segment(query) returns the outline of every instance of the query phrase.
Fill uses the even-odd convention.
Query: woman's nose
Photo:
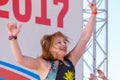
[[[63,42],[62,41],[62,45],[65,46],[67,44]]]

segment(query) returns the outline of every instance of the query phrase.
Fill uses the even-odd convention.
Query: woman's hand
[[[91,2],[89,5],[91,9],[92,12],[97,12],[96,3],[95,2]]]
[[[22,27],[22,24],[18,27],[16,23],[8,23],[7,25],[7,29],[9,36],[17,36],[20,31]]]

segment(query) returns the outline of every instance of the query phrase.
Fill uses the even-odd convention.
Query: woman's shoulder
[[[49,62],[50,64],[50,61],[45,59],[40,56],[35,59],[39,61],[39,62],[43,62],[44,64],[44,62],[48,63]]]
[[[36,58],[40,65],[44,67],[45,67],[51,64],[50,61],[46,60],[41,57],[38,57]]]

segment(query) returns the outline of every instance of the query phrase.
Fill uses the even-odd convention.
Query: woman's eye
[[[67,44],[66,40],[64,43],[65,44]]]
[[[57,42],[60,44],[62,42]]]

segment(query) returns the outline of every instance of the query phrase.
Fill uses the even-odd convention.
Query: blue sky
[[[120,20],[119,22],[120,16],[120,12],[119,7],[120,9],[120,3],[119,3],[120,1],[118,0],[114,1],[116,0],[110,0],[108,1],[109,3],[109,24],[108,22],[109,28],[109,56],[108,54],[109,58],[108,56],[109,60],[109,65],[108,67],[109,71],[108,76],[109,80],[118,80],[120,77],[120,72],[119,74],[120,70],[120,61],[119,63],[120,59],[120,25],[119,27]]]

